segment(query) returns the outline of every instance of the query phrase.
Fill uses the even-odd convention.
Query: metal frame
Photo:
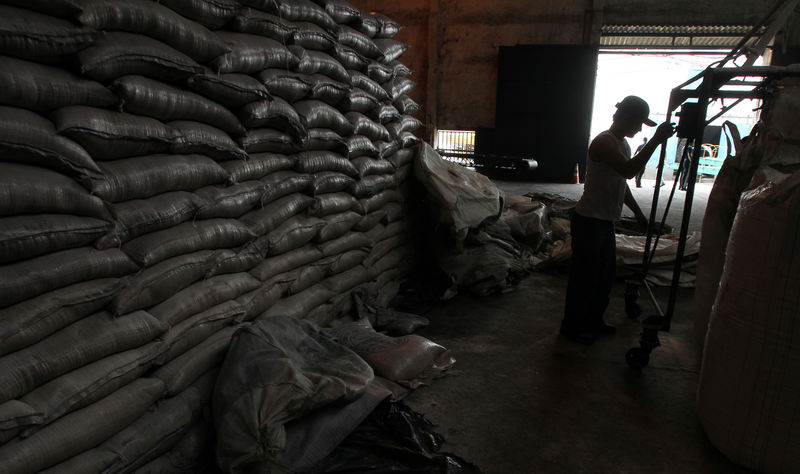
[[[626,360],[631,368],[643,368],[648,364],[651,351],[660,345],[658,338],[658,331],[669,332],[675,310],[679,281],[683,263],[699,162],[702,151],[699,145],[702,140],[704,128],[719,116],[745,99],[765,98],[768,93],[766,86],[772,81],[784,77],[800,77],[800,68],[792,67],[752,67],[709,69],[701,73],[702,81],[697,90],[687,90],[680,87],[672,90],[666,121],[670,121],[676,109],[687,101],[696,99],[698,104],[695,130],[689,141],[694,144],[689,174],[675,262],[667,307],[663,312],[645,278],[653,259],[660,235],[674,195],[677,180],[673,184],[662,220],[657,225],[657,205],[661,187],[655,187],[648,228],[640,282],[629,284],[626,293],[626,310],[630,317],[637,318],[640,312],[636,303],[639,285],[644,286],[657,314],[648,317],[642,322],[643,330],[639,347],[631,348],[626,355]],[[739,77],[759,77],[763,78],[753,89],[745,91],[723,91],[722,86],[741,83],[734,81]],[[724,107],[721,113],[709,119],[705,116],[712,101],[723,98],[736,99],[736,103]],[[660,154],[656,182],[660,182],[663,173],[667,149],[662,144]],[[686,159],[685,151],[682,160]]]
[[[696,180],[704,128],[717,118],[746,99],[765,98],[768,93],[767,84],[783,77],[800,76],[800,67],[751,66],[771,38],[762,35],[756,48],[743,48],[755,31],[776,15],[783,20],[798,5],[798,0],[776,1],[765,17],[739,44],[731,53],[693,78],[675,88],[671,91],[666,121],[671,122],[674,112],[686,102],[697,101],[696,109],[687,116],[681,113],[681,120],[696,125],[687,142],[693,144],[693,155],[691,160],[677,251],[666,311],[663,311],[645,279],[653,259],[660,235],[674,195],[677,181],[673,185],[660,225],[657,226],[657,205],[661,187],[655,187],[650,215],[640,281],[628,284],[626,291],[626,311],[631,318],[638,318],[641,313],[637,300],[640,285],[644,286],[657,313],[644,319],[642,323],[643,329],[639,347],[632,348],[626,354],[626,361],[631,368],[640,369],[649,364],[649,354],[660,345],[658,331],[669,332],[674,314],[680,276],[683,264]],[[734,103],[723,107],[722,112],[711,118],[706,117],[709,105],[718,99],[733,99]],[[667,148],[662,143],[656,178],[657,183],[662,180]],[[782,22],[773,21],[766,30],[774,35]],[[735,60],[743,56],[747,58],[743,66],[735,66]],[[747,86],[746,90],[724,89],[729,86]],[[687,87],[700,79],[701,83],[692,89]],[[687,159],[685,150],[681,161]],[[729,62],[736,67],[725,67]]]

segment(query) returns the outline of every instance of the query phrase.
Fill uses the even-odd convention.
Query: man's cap
[[[630,117],[640,121],[647,126],[653,126],[657,125],[654,121],[648,118],[649,112],[649,105],[640,97],[631,95],[626,97],[620,102],[616,104],[616,108]]]

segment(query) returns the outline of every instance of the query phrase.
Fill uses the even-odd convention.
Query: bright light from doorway
[[[627,95],[638,95],[649,103],[651,112],[650,117],[657,122],[663,122],[666,118],[670,93],[672,89],[680,85],[703,70],[709,65],[722,58],[725,54],[651,54],[615,52],[610,54],[600,52],[598,59],[598,64],[590,139],[610,126],[616,103]],[[746,136],[759,118],[757,108],[761,105],[759,100],[745,100],[725,115],[716,120],[712,125],[721,125],[726,119],[736,124],[741,136]],[[642,131],[629,141],[632,150],[636,149],[644,137],[650,138],[654,132],[653,128],[645,126]],[[667,157],[676,156],[678,140],[672,137],[667,144]],[[646,167],[651,169],[655,168],[659,156],[655,153]],[[717,107],[711,106],[709,110],[709,117],[716,114]],[[720,153],[726,153],[725,144],[721,143]],[[759,59],[755,65],[761,65],[763,60]],[[678,119],[673,116],[673,122]]]

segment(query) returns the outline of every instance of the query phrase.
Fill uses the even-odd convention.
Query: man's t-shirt
[[[621,215],[625,195],[626,179],[608,164],[592,160],[591,157],[587,157],[586,174],[583,194],[576,207],[576,211],[583,216],[615,222]],[[631,150],[625,138],[619,138],[607,130],[599,134],[595,139],[603,135],[609,135],[617,142],[620,152],[629,160],[631,156]]]

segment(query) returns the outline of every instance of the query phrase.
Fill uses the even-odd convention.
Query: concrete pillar
[[[441,27],[440,8],[441,0],[427,0],[428,4],[428,42],[427,47],[428,57],[427,80],[427,88],[425,95],[425,101],[423,105],[425,114],[426,132],[430,138],[430,142],[433,146],[436,133],[437,132],[440,82],[440,73]]]

